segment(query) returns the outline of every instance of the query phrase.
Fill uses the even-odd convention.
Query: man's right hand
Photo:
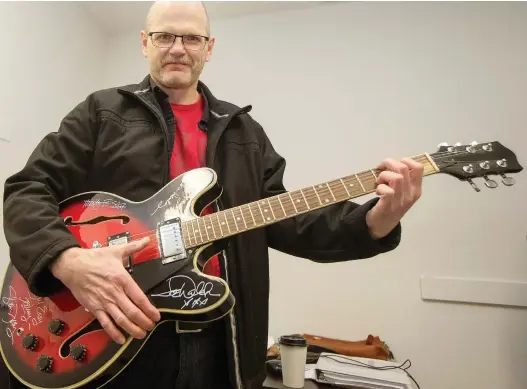
[[[111,338],[118,343],[123,344],[125,340],[124,336],[110,320],[110,315],[117,325],[134,337],[140,339],[146,337],[146,331],[154,328],[156,322],[160,320],[160,313],[151,303],[124,267],[125,258],[145,248],[149,242],[149,237],[122,245],[93,249],[71,248],[64,251],[50,267],[51,272],[66,286],[81,305],[94,315]]]

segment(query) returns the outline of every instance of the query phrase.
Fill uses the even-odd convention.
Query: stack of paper
[[[327,383],[344,387],[348,387],[374,389],[411,389],[412,387],[409,377],[404,370],[395,368],[401,364],[382,360],[354,357],[349,357],[336,354],[326,353],[322,353],[316,365],[315,372],[315,380],[321,383]],[[387,369],[381,370],[377,368],[393,367],[393,369]]]

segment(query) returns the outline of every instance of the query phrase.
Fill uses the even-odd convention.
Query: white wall
[[[339,3],[310,9],[212,22],[213,33],[217,36],[216,49],[203,77],[218,97],[243,105],[254,104],[253,116],[263,124],[277,148],[289,160],[286,183],[292,189],[375,166],[385,156],[401,157],[434,150],[439,142],[499,141],[514,150],[522,163],[527,164],[527,117],[524,110],[527,99],[527,8],[525,4],[500,3]],[[394,252],[369,260],[322,266],[272,251],[271,270],[272,291],[270,328],[272,336],[297,331],[357,340],[374,333],[388,342],[398,359],[412,359],[412,371],[424,389],[493,388],[524,389],[527,381],[527,309],[421,301],[419,276],[448,276],[496,280],[527,281],[526,208],[527,176],[518,174],[516,187],[487,190],[477,193],[468,185],[444,174],[425,179],[423,198],[404,221],[402,245]],[[139,32],[135,29],[113,39],[105,73],[105,86],[133,82],[144,77],[146,65],[140,51]]]
[[[398,157],[434,150],[437,143],[499,140],[514,150],[522,163],[527,164],[527,117],[524,110],[527,97],[527,23],[527,6],[521,3],[338,3],[316,8],[213,22],[212,29],[218,39],[214,55],[202,78],[219,98],[254,105],[253,116],[263,124],[279,152],[288,158],[287,186],[296,188],[372,167],[387,155]],[[404,221],[402,245],[394,252],[368,260],[323,266],[272,251],[271,270],[271,335],[297,331],[357,340],[374,333],[389,343],[398,359],[412,359],[411,372],[425,389],[487,389],[493,388],[524,389],[527,378],[527,310],[520,308],[422,302],[418,278],[423,274],[527,282],[526,208],[527,180],[525,173],[517,176],[518,185],[475,193],[470,186],[446,175],[426,178],[423,197]],[[13,37],[13,28],[29,29],[34,42],[29,48],[5,39],[11,63],[2,62],[3,93],[0,97],[5,112],[25,113],[24,120],[10,125],[16,129],[11,144],[1,144],[2,178],[21,164],[40,135],[56,127],[65,112],[102,80],[103,87],[139,81],[145,75],[146,65],[140,51],[139,30],[127,31],[107,43],[106,64],[98,68],[101,45],[96,30],[78,19],[75,6],[25,3],[18,5],[1,4],[0,21],[6,37]],[[87,47],[61,44],[59,32],[66,27],[74,30],[69,36],[87,41]],[[23,109],[13,97],[32,97],[32,104]],[[23,24],[18,9],[27,9],[32,23]]]
[[[102,31],[95,27],[78,4],[71,2],[0,2],[0,33],[2,37],[2,57],[0,67],[0,138],[7,138],[10,142],[0,139],[0,171],[1,193],[6,178],[21,168],[40,139],[49,132],[56,131],[63,116],[92,91],[102,87],[102,64],[105,47]],[[0,267],[4,268],[8,261],[8,251],[3,231],[0,235]],[[2,223],[0,216],[0,229]]]

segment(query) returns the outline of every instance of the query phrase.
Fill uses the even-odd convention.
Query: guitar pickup
[[[162,264],[166,264],[187,258],[187,254],[184,242],[180,219],[177,218],[158,223],[158,237],[160,252],[162,259]]]
[[[130,235],[127,231],[123,233],[118,234],[110,236],[109,236],[107,240],[108,246],[112,246],[116,245],[125,244],[130,242]],[[127,260],[127,264],[125,265],[125,269],[130,273],[132,273],[133,269],[132,261],[132,257],[128,256]]]

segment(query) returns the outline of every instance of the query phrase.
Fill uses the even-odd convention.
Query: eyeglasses
[[[154,46],[162,48],[168,48],[172,46],[175,41],[177,37],[181,37],[183,45],[186,49],[195,51],[200,50],[204,48],[205,44],[209,39],[209,37],[198,35],[177,35],[165,32],[151,32],[148,34],[151,38]]]

